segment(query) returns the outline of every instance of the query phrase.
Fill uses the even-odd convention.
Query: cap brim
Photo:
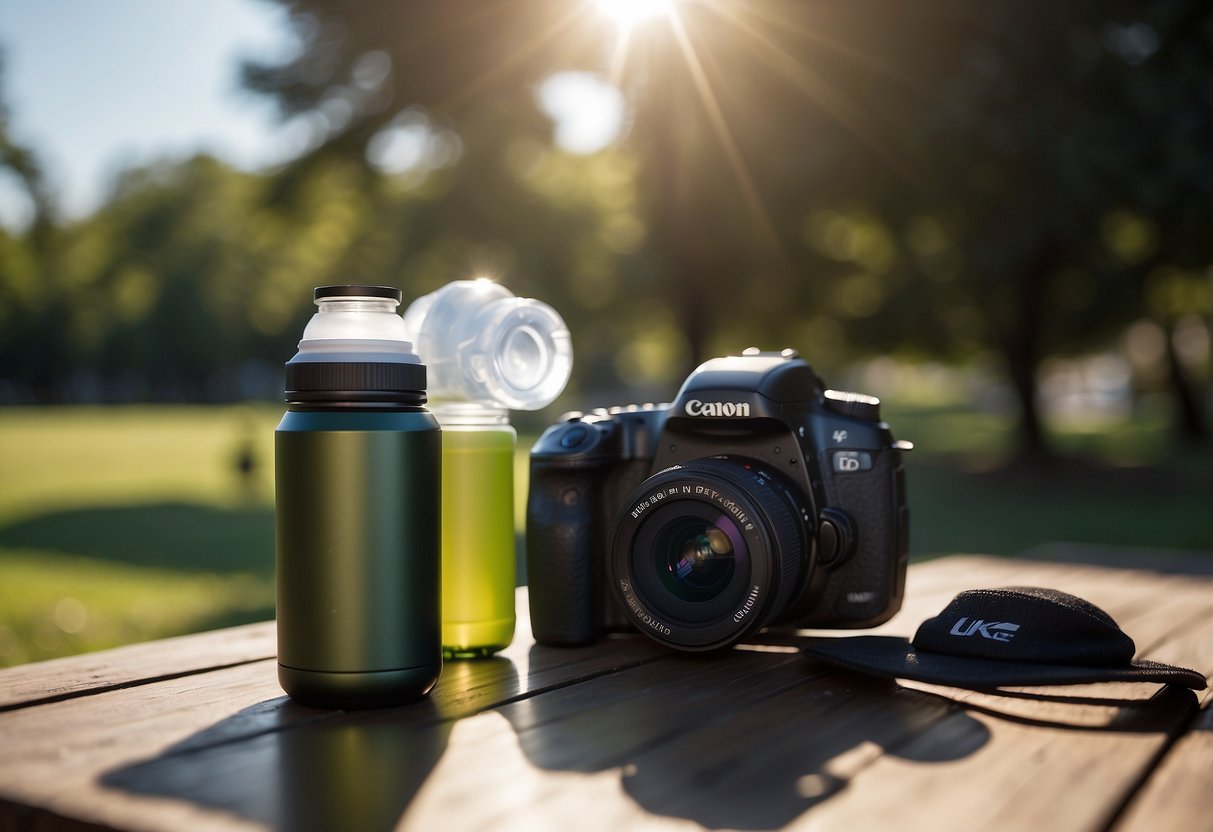
[[[1207,687],[1205,676],[1193,670],[1144,660],[1134,660],[1127,667],[1102,667],[1001,661],[918,651],[904,638],[881,636],[834,637],[810,638],[803,651],[806,656],[862,673],[964,688],[991,688],[1021,686],[1060,685],[1121,681],[1175,684],[1198,690]]]

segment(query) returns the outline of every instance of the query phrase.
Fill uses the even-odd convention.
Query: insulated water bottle
[[[426,369],[412,349],[397,309],[402,292],[389,286],[324,286],[314,290],[318,311],[306,327],[297,354],[286,366],[286,412],[275,434],[277,618],[279,681],[286,693],[303,704],[336,708],[378,707],[411,701],[428,693],[441,670],[439,517],[441,485],[441,436],[438,422],[426,408]]]

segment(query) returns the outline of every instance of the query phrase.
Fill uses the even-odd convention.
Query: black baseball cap
[[[867,674],[913,680],[956,687],[982,689],[1013,686],[1066,685],[1115,681],[1163,682],[1200,690],[1208,686],[1205,677],[1196,670],[1133,658],[1136,644],[1105,611],[1085,600],[1057,590],[1033,587],[1011,587],[960,592],[940,614],[921,623],[913,639],[881,636],[830,637],[812,638],[803,651],[808,657]]]

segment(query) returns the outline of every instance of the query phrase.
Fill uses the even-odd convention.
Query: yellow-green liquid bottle
[[[438,405],[435,410],[443,429],[441,550],[442,564],[441,593],[443,654],[448,658],[469,658],[489,656],[511,643],[515,626],[515,595],[516,553],[513,501],[513,465],[516,435],[503,410],[471,404]]]

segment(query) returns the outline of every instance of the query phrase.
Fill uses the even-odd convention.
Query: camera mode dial
[[[824,395],[824,404],[829,410],[842,415],[873,422],[880,422],[880,402],[878,398],[860,393],[832,390],[825,390]]]

